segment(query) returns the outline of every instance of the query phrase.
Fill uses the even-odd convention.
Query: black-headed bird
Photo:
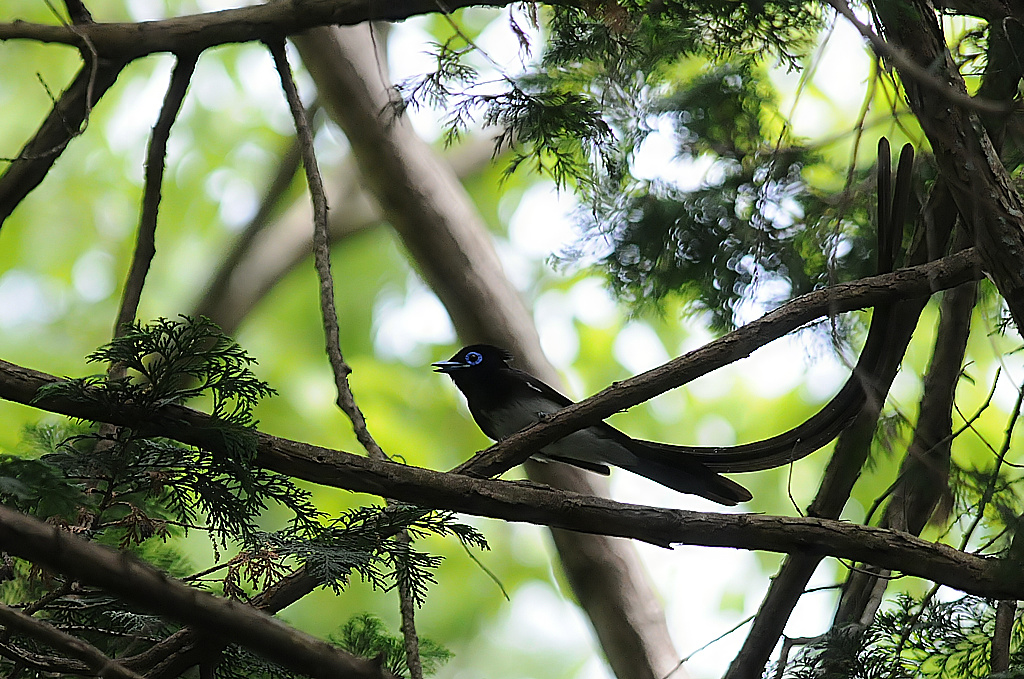
[[[751,499],[751,493],[737,483],[712,471],[680,447],[634,439],[608,424],[603,422],[577,431],[545,446],[535,457],[569,464],[607,476],[610,465],[633,472],[680,492],[697,495],[724,505],[734,505]],[[532,375],[510,366],[511,354],[497,347],[484,344],[475,344],[462,349],[450,359],[432,364],[437,371],[448,374],[466,398],[470,412],[483,432],[493,440],[500,440],[571,404],[571,400]]]

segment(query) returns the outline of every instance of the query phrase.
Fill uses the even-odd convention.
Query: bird
[[[737,483],[710,470],[692,455],[670,445],[634,439],[607,423],[602,422],[577,431],[543,447],[534,457],[547,461],[561,462],[604,475],[610,474],[609,465],[633,472],[679,492],[696,495],[723,505],[732,506],[752,499],[749,491]],[[483,433],[495,441],[503,439],[572,404],[570,399],[532,375],[511,366],[511,353],[490,344],[473,344],[463,348],[448,360],[432,363],[435,372],[446,373],[465,397],[471,414]]]

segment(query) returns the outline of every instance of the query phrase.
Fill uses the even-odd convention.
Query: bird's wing
[[[530,374],[520,370],[508,367],[508,371],[527,387],[555,403],[560,407],[566,407],[573,404],[573,401],[545,383]]]

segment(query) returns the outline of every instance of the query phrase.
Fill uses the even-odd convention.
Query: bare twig
[[[1013,431],[1024,407],[1024,386],[1018,386],[1018,395],[1005,429],[1003,443],[998,452],[989,480],[984,489],[971,524],[964,532],[960,548],[965,550],[973,534],[984,517],[986,508],[993,498],[1004,459],[1010,448]]]
[[[368,431],[363,413],[356,403],[348,381],[351,369],[345,361],[340,350],[338,321],[334,299],[334,285],[330,262],[330,244],[328,236],[328,205],[313,146],[313,138],[305,111],[298,94],[285,53],[284,40],[266,42],[273,56],[296,127],[314,211],[314,260],[320,283],[320,303],[325,333],[326,349],[333,372],[338,395],[337,404],[352,422],[357,438],[371,456],[384,460],[386,455]]]
[[[108,677],[118,679],[142,679],[139,675],[108,657],[94,646],[78,638],[64,632],[43,621],[21,612],[4,604],[0,604],[0,622],[5,628],[39,640],[66,655],[80,660],[99,677]]]
[[[147,153],[145,183],[139,222],[136,246],[123,292],[119,311],[114,327],[114,337],[121,337],[135,319],[145,280],[155,253],[155,234],[158,218],[165,164],[167,144],[171,128],[179,112],[198,59],[198,53],[178,55],[178,61],[172,75],[158,119],[153,129]]]
[[[340,345],[340,334],[334,297],[334,285],[330,259],[330,246],[327,199],[315,154],[312,135],[306,114],[293,79],[282,41],[267,43],[275,62],[294,120],[313,205],[314,227],[313,243],[314,261],[320,284],[320,301],[327,352],[334,376],[337,390],[337,404],[351,421],[357,438],[373,460],[385,460],[389,459],[369,431],[363,414],[356,401],[348,380],[351,369],[343,358]],[[423,673],[415,624],[415,604],[409,584],[400,579],[398,585],[402,623],[401,627],[408,666],[412,679],[422,679]],[[396,538],[407,546],[412,542],[407,531],[401,531]]]

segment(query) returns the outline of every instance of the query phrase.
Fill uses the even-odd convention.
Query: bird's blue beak
[[[448,360],[450,361],[444,361],[436,362],[431,364],[435,371],[436,372],[446,373],[466,367],[462,362]]]

